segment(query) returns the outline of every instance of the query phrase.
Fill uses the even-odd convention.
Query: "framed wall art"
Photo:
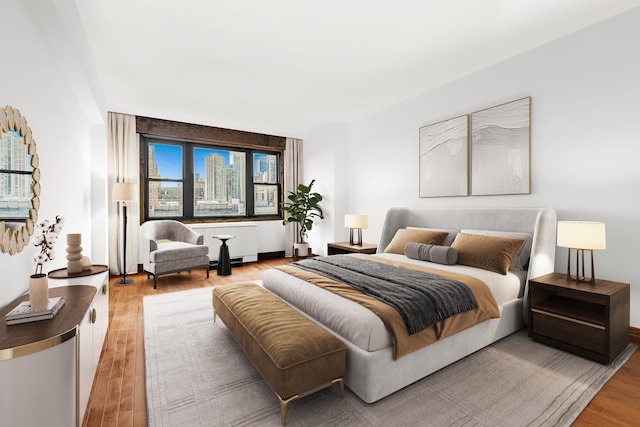
[[[436,123],[424,126],[419,129],[419,192],[421,197],[468,196],[468,114]]]
[[[471,195],[479,195],[530,194],[530,148],[531,96],[521,99],[482,110],[471,114]]]

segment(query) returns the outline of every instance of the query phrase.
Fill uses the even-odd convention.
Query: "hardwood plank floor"
[[[145,273],[129,276],[135,280],[128,286],[116,286],[115,281],[118,277],[110,279],[109,287],[110,297],[110,324],[83,424],[88,427],[101,426],[147,426],[144,367],[144,350],[142,300],[144,296],[256,279],[261,278],[263,271],[278,265],[289,263],[292,259],[274,259],[232,268],[232,276],[218,276],[213,269],[208,280],[202,270],[164,276],[159,279],[158,290],[153,290],[153,280],[147,280]],[[636,426],[640,425],[640,377],[640,351],[637,351],[590,403],[573,425],[578,427],[607,426]]]

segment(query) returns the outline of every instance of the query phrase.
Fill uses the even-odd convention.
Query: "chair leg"
[[[206,271],[206,277],[209,278],[209,267],[207,267],[209,266],[205,267]]]
[[[157,289],[157,275],[154,274],[154,289]]]

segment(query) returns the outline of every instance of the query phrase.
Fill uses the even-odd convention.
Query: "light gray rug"
[[[340,398],[337,385],[289,404],[287,426],[406,426],[410,425],[441,426],[543,426],[570,425],[598,391],[637,348],[631,344],[609,367],[530,341],[525,331],[520,331],[373,404],[365,403],[347,389],[344,400]],[[150,426],[277,426],[281,425],[278,400],[259,374],[221,321],[212,323],[211,287],[144,297],[144,324],[145,358],[148,421]]]

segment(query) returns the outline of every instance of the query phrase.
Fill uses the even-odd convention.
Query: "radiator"
[[[227,234],[235,237],[228,240],[227,245],[232,263],[238,263],[253,262],[257,261],[257,253],[258,249],[257,238],[257,224],[252,222],[243,222],[241,223],[211,223],[189,224],[189,227],[194,231],[204,236],[204,244],[209,247],[209,255],[210,263],[217,264],[219,256],[219,249],[221,245],[221,241],[213,237],[215,235]]]

